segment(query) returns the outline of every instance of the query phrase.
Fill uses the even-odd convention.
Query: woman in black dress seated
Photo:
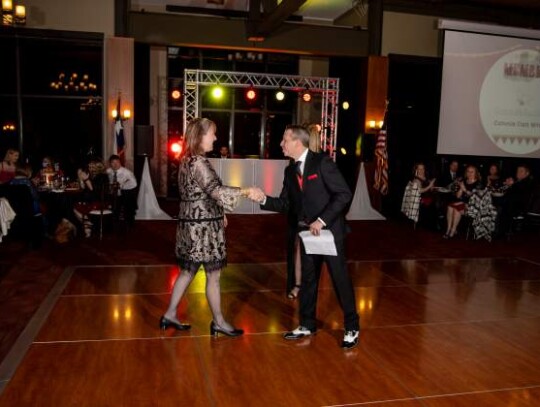
[[[491,191],[496,191],[500,190],[503,185],[502,181],[500,177],[499,170],[498,166],[496,164],[492,164],[489,168],[487,177],[486,178],[486,188],[487,188]]]
[[[466,169],[465,174],[465,179],[457,182],[458,188],[455,194],[456,201],[449,203],[447,210],[447,230],[443,238],[451,238],[455,236],[457,232],[457,228],[465,211],[466,211],[468,201],[473,194],[475,189],[482,189],[481,181],[481,177],[477,167],[473,165],[469,165]]]
[[[79,183],[82,193],[82,199],[75,204],[74,212],[77,219],[82,223],[85,236],[91,238],[93,224],[90,219],[90,212],[97,210],[103,211],[110,210],[110,206],[108,202],[109,188],[109,178],[105,171],[105,166],[101,160],[91,160],[86,169],[79,169],[77,172]]]

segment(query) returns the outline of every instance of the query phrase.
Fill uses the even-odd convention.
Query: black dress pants
[[[335,241],[338,256],[309,255],[305,253],[305,249],[303,243],[301,249],[302,273],[302,288],[299,293],[300,307],[300,324],[313,332],[317,330],[316,323],[316,313],[319,283],[322,265],[323,261],[326,262],[336,294],[344,315],[344,324],[345,330],[359,330],[359,319],[356,306],[355,294],[351,279],[347,271],[344,250],[344,240]]]

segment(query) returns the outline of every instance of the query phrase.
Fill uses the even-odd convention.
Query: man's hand
[[[325,226],[318,220],[317,220],[310,224],[309,229],[312,235],[319,236],[321,229]]]
[[[246,193],[247,198],[248,198],[253,201],[261,203],[265,198],[266,196],[265,194],[260,188],[256,187],[249,187],[251,188],[247,188]]]
[[[223,221],[224,225],[224,228],[227,228],[228,224],[228,220],[226,215],[224,215],[224,223]]]

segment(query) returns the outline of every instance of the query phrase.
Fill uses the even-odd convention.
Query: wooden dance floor
[[[193,325],[191,332],[159,331],[157,321],[167,306],[170,289],[179,271],[172,265],[104,266],[67,267],[0,368],[3,385],[0,406],[320,406],[456,407],[485,406],[540,406],[540,264],[520,258],[474,259],[425,259],[394,261],[350,261],[349,268],[354,282],[362,328],[359,347],[346,352],[340,348],[342,319],[327,273],[322,275],[318,311],[320,329],[316,336],[299,341],[284,341],[281,333],[296,326],[296,302],[284,298],[285,263],[231,264],[222,279],[223,305],[227,318],[247,332],[242,338],[209,337],[211,315],[204,295],[204,275],[199,272],[181,306],[180,317]]]

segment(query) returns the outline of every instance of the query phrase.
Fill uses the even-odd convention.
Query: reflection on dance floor
[[[79,267],[64,271],[67,281],[13,377],[2,378],[6,386],[0,397],[0,406],[173,406],[322,406],[327,405],[414,406],[540,406],[540,367],[536,362],[540,356],[540,265],[524,260],[502,258],[498,259],[453,259],[349,262],[348,267],[355,287],[362,328],[360,346],[345,352],[338,346],[342,336],[342,315],[327,273],[323,273],[320,285],[318,307],[319,330],[315,336],[296,342],[283,341],[281,333],[297,325],[297,302],[285,298],[285,263],[233,264],[224,271],[222,280],[223,306],[233,323],[247,332],[242,338],[209,337],[211,314],[206,301],[204,273],[197,275],[179,309],[180,318],[193,324],[191,331],[158,330],[158,319],[167,306],[171,288],[180,271],[173,265]]]

